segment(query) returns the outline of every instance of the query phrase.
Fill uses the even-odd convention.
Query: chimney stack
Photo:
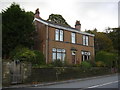
[[[81,31],[81,26],[80,21],[76,20],[75,27],[76,29]]]
[[[40,16],[39,8],[37,8],[35,12],[34,18],[40,18],[40,17],[39,14]]]

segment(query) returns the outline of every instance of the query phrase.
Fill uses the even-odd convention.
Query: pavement
[[[28,88],[33,87],[31,88],[39,87],[43,87],[47,86],[45,87],[49,86],[62,84],[75,83],[76,82],[90,80],[100,78],[105,77],[103,78],[112,76],[117,75],[119,75],[117,73],[115,74],[105,75],[93,77],[84,78],[71,80],[62,81],[56,82],[43,83],[39,84],[32,84],[26,85],[22,84],[18,85],[13,85],[9,87],[3,87],[3,89],[14,88]]]

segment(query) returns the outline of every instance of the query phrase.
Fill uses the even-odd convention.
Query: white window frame
[[[63,30],[60,30],[60,41],[63,41]]]
[[[87,60],[89,60],[91,55],[92,54],[88,51],[81,51],[81,52],[83,59],[82,61],[85,61],[85,54],[87,56]],[[88,59],[88,57],[89,57],[89,58]]]
[[[63,41],[63,35],[64,37],[63,32],[63,30],[56,29],[55,32],[55,40],[58,41]]]
[[[76,43],[76,33],[73,33],[72,31],[71,36],[71,41],[72,43]]]
[[[59,41],[59,30],[57,28],[55,31],[55,40],[58,41]]]
[[[88,46],[89,44],[89,36],[83,35],[83,45]]]
[[[59,54],[60,56],[60,60],[64,63],[64,62],[66,55],[66,50],[64,49],[59,49],[53,48],[52,51],[52,61],[57,60],[59,59],[58,56]],[[54,55],[55,54],[56,55],[54,60],[54,58],[53,54]]]

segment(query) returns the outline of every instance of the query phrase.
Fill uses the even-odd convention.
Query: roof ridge
[[[33,22],[36,20],[40,22],[45,24],[46,25],[47,25],[57,28],[63,29],[74,32],[83,34],[93,36],[94,36],[96,35],[88,33],[81,31],[78,30],[78,29],[71,27],[66,26],[59,24],[53,23],[49,21],[47,21],[41,18],[34,18],[34,21]]]

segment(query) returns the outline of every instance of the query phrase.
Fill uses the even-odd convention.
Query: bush
[[[93,60],[87,60],[86,62],[90,63],[92,67],[96,67],[96,62]]]
[[[25,47],[21,46],[17,46],[10,54],[11,55],[11,59],[16,60],[25,61],[30,62],[35,59],[35,53],[31,50]]]
[[[97,61],[96,64],[97,67],[105,67],[106,66],[104,62],[100,61]]]
[[[90,69],[92,66],[89,62],[85,61],[84,60],[81,64],[81,67],[84,69]]]
[[[112,67],[113,65],[113,61],[116,61],[117,60],[116,56],[117,58],[117,54],[113,53],[105,52],[106,51],[101,51],[97,53],[96,56],[95,60],[97,61],[101,61],[105,63],[107,65],[105,66]]]
[[[62,67],[63,66],[63,62],[59,60],[56,60],[51,63],[54,67]]]
[[[19,46],[15,48],[11,53],[11,59],[16,60],[25,61],[33,63],[31,64],[34,65],[44,65],[45,63],[44,55],[39,51],[29,50],[31,49],[21,46]]]
[[[45,63],[45,58],[42,52],[36,50],[34,51],[35,55],[35,59],[31,62],[33,62],[33,64],[41,65],[45,65],[46,61]]]

